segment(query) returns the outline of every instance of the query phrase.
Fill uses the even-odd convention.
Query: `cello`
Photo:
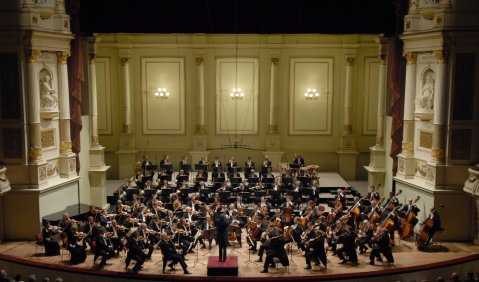
[[[416,219],[416,215],[411,209],[406,215],[406,216],[402,223],[401,227],[402,231],[400,235],[401,237],[402,238],[406,238],[410,237],[410,236],[413,226],[411,222]],[[420,198],[420,196],[416,196],[418,197],[414,200],[413,205],[417,203]]]
[[[423,225],[421,231],[420,231],[416,241],[416,245],[418,249],[422,249],[429,238],[429,233],[433,226],[434,222],[435,221],[431,218],[429,217]],[[439,209],[445,207],[441,204],[439,208],[433,208],[431,211],[431,215],[432,214],[439,210]]]

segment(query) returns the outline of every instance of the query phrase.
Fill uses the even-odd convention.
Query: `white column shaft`
[[[39,81],[36,63],[32,62],[27,64],[28,77],[29,111],[29,121],[32,125],[32,123],[40,123],[40,96]]]
[[[444,124],[446,116],[445,115],[445,105],[446,81],[445,77],[446,67],[446,63],[438,63],[436,70],[436,80],[434,92],[434,113],[433,124]]]
[[[384,143],[384,103],[386,91],[385,90],[386,67],[386,66],[385,62],[382,62],[379,67],[379,78],[378,97],[377,104],[378,102],[377,115],[377,132],[376,145],[380,147],[383,147]]]
[[[277,67],[275,61],[271,62],[270,93],[270,116],[270,127],[271,131],[275,131],[273,130],[277,128],[277,113],[276,115],[277,110],[275,105],[276,95],[276,85]]]
[[[123,114],[124,118],[123,131],[125,133],[130,133],[131,131],[131,112],[130,95],[129,66],[128,62],[124,62],[121,67],[122,71],[122,82],[123,104]]]
[[[405,91],[404,110],[404,120],[414,120],[414,101],[416,86],[416,64],[407,64],[406,69]]]
[[[203,129],[205,121],[205,93],[204,84],[205,86],[204,79],[204,65],[202,60],[200,63],[199,61],[197,72],[198,70],[198,84],[199,90],[198,88],[199,93],[198,102],[198,119],[197,124],[201,130],[202,129]]]
[[[345,86],[344,115],[344,133],[351,133],[352,131],[352,125],[351,118],[352,106],[351,102],[352,98],[352,79],[353,65],[348,62],[346,66],[345,82]]]
[[[91,115],[90,113],[91,119],[91,147],[98,147],[98,115],[97,96],[96,73],[96,67],[95,58],[91,58],[89,66],[90,66],[90,73],[89,71],[90,81],[89,86],[91,101],[90,100],[91,106]]]

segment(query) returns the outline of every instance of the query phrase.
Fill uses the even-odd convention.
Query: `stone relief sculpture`
[[[57,108],[58,104],[58,98],[55,90],[53,89],[52,84],[52,77],[50,72],[46,69],[42,69],[40,73],[40,96],[41,106],[42,110],[52,110]]]
[[[479,164],[473,168],[469,169],[469,176],[467,180],[465,182],[464,188],[463,190],[469,193],[474,195],[479,196]]]
[[[6,172],[7,168],[5,167],[1,167],[0,170],[0,193],[1,193],[10,189],[10,183],[7,177],[6,176]]]
[[[423,74],[422,79],[422,85],[420,93],[416,97],[415,104],[417,112],[432,112],[433,108],[434,93],[435,81],[435,77],[434,73],[431,69],[427,69]]]

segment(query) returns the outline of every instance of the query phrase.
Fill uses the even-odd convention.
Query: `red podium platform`
[[[207,275],[210,276],[238,276],[238,257],[236,256],[227,256],[227,258],[225,262],[220,262],[218,256],[209,256],[208,258],[207,269]]]

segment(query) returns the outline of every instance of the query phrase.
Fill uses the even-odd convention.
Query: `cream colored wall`
[[[79,154],[80,162],[80,169],[79,189],[80,195],[79,200],[80,203],[89,205],[91,200],[90,193],[90,181],[89,177],[90,159],[90,150],[89,152],[90,144],[90,120],[89,116],[82,116],[82,130],[80,133],[80,141],[82,149]]]
[[[352,108],[353,131],[356,138],[356,150],[360,153],[357,164],[358,179],[366,179],[367,175],[362,169],[362,165],[367,164],[369,148],[375,141],[377,101],[378,46],[374,42],[374,35],[237,35],[157,35],[99,34],[97,42],[97,76],[100,143],[106,147],[106,164],[113,166],[108,173],[108,179],[118,179],[118,156],[113,153],[119,149],[119,138],[122,127],[122,102],[119,48],[131,48],[131,57],[129,61],[132,122],[138,160],[146,152],[154,162],[159,162],[165,152],[176,165],[180,157],[192,149],[192,141],[196,129],[198,85],[196,58],[202,57],[205,70],[205,129],[208,139],[208,148],[217,148],[229,143],[228,135],[216,134],[217,107],[216,102],[216,58],[255,58],[259,60],[258,79],[258,116],[257,133],[241,136],[242,142],[256,149],[265,150],[267,134],[269,130],[270,76],[271,58],[279,58],[276,97],[279,135],[284,162],[291,162],[294,153],[301,152],[308,164],[319,164],[322,171],[338,171],[338,149],[343,127],[345,68],[345,49],[354,49],[356,54],[353,69]],[[184,134],[143,134],[143,111],[142,72],[141,60],[146,58],[180,58],[184,60],[185,119]],[[291,134],[290,121],[294,123],[290,110],[292,81],[304,83],[304,79],[291,77],[291,60],[328,60],[332,63],[328,74],[331,78],[330,93],[330,118],[325,124],[322,119],[311,128],[321,128],[329,122],[329,130],[307,134]],[[222,160],[234,154],[241,163],[250,155],[258,162],[263,158],[262,151],[238,150],[211,150],[210,158],[217,154]],[[304,112],[299,121],[308,122],[307,114],[314,118],[318,108],[301,107]],[[177,116],[174,107],[161,108],[172,116]],[[321,118],[329,116],[319,113]],[[306,85],[296,89],[306,89]]]

